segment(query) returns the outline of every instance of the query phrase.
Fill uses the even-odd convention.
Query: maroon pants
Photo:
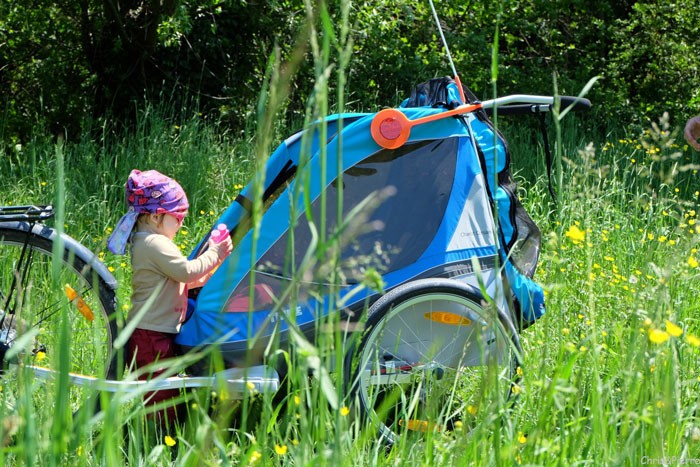
[[[172,334],[136,328],[130,338],[128,344],[129,362],[135,361],[136,368],[141,368],[154,362],[167,360],[177,355],[174,339],[177,334]],[[144,397],[144,405],[149,406],[179,396],[180,392],[177,388],[146,393]],[[173,406],[153,414],[162,423],[174,422],[177,418],[177,408]],[[156,377],[164,372],[167,362],[162,368],[140,376],[139,379],[146,380]]]

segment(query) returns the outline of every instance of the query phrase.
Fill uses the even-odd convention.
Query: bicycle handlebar
[[[492,115],[495,107],[499,115],[521,115],[547,112],[551,111],[556,99],[550,96],[518,95],[513,95],[482,102],[482,107],[488,115]],[[559,96],[561,110],[573,105],[571,110],[576,111],[587,110],[591,108],[591,104],[590,100],[584,98],[572,96]]]
[[[41,221],[53,217],[54,213],[53,205],[43,205],[39,206],[33,205],[21,205],[19,206],[0,206],[0,222],[21,221]]]
[[[511,114],[549,111],[556,102],[555,98],[551,96],[523,95],[510,95],[487,101],[463,104],[449,110],[424,116],[411,120],[400,110],[391,108],[384,109],[378,112],[373,116],[370,129],[373,140],[380,146],[386,149],[395,149],[401,146],[408,140],[412,127],[450,117],[474,112],[482,109],[487,112],[495,107],[500,112],[508,114],[508,108],[512,109]],[[566,105],[572,105],[571,109],[576,110],[590,107],[590,101],[584,98],[565,96],[561,96],[558,103]],[[519,104],[511,106],[509,104]]]

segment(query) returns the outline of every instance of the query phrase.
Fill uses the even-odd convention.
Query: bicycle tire
[[[5,408],[38,418],[51,415],[53,401],[49,391],[36,390],[43,385],[51,383],[33,377],[32,371],[20,371],[34,365],[55,369],[57,378],[69,372],[104,377],[113,373],[114,363],[112,358],[113,344],[117,331],[115,290],[116,282],[90,251],[68,236],[58,236],[56,231],[43,225],[24,222],[0,223],[0,325],[0,337],[9,355],[14,352],[13,362],[3,361],[2,395]],[[83,405],[88,394],[84,388],[72,386],[66,390],[71,412]],[[80,297],[68,298],[65,287],[67,283]],[[53,252],[55,244],[60,239],[63,251],[55,257]],[[12,336],[12,328],[17,336]]]
[[[502,311],[494,312],[493,305],[486,305],[479,291],[466,284],[451,279],[421,279],[398,287],[382,297],[369,308],[366,326],[358,344],[346,355],[346,375],[350,375],[350,394],[359,405],[362,416],[377,430],[381,438],[388,444],[396,443],[401,437],[413,433],[423,437],[428,432],[452,430],[459,426],[469,429],[470,424],[477,423],[478,411],[492,403],[502,403],[510,398],[512,389],[517,382],[520,351],[519,337],[511,319]],[[496,383],[502,390],[499,395],[489,390]]]

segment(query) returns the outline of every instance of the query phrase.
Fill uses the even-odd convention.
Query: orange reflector
[[[430,320],[440,323],[449,325],[462,326],[467,326],[472,324],[471,320],[455,313],[443,311],[435,311],[435,312],[424,313],[424,318]]]
[[[92,311],[88,305],[84,301],[80,295],[67,283],[65,286],[65,293],[67,297],[71,302],[75,302],[77,308],[81,315],[85,317],[89,321],[94,321],[94,315]]]
[[[437,433],[442,431],[442,427],[434,423],[430,423],[424,420],[408,420],[407,422],[403,420],[399,420],[399,426],[403,427],[404,425],[408,430],[413,431],[425,432],[431,429],[436,429]]]

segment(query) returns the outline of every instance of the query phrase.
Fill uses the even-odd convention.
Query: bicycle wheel
[[[508,399],[512,386],[517,378],[519,341],[511,320],[485,303],[478,291],[458,281],[441,279],[424,279],[396,288],[381,298],[369,309],[367,326],[356,350],[350,353],[346,374],[353,374],[352,387],[363,413],[385,441],[393,444],[402,436],[412,434],[423,437],[428,432],[450,431],[461,424],[467,429],[474,424],[479,411]]]
[[[68,372],[102,377],[108,373],[113,340],[116,333],[114,289],[96,271],[89,261],[93,254],[68,237],[62,237],[65,249],[55,256],[52,252],[57,235],[53,230],[41,225],[34,225],[30,232],[28,223],[0,223],[0,343],[4,355],[1,396],[6,410],[21,412],[24,418],[50,414],[54,407],[69,404],[72,412],[82,405],[86,393],[83,388],[67,385],[65,379]],[[35,376],[31,366],[47,368],[56,372],[44,380]],[[64,379],[59,385],[55,383],[62,375]]]

